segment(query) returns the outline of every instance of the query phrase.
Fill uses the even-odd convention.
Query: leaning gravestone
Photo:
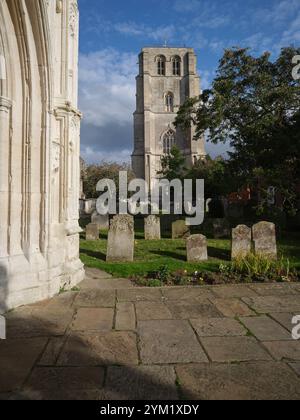
[[[95,241],[99,240],[99,229],[97,224],[95,224],[91,223],[86,226],[86,240],[89,241]]]
[[[151,216],[146,217],[144,221],[145,240],[160,240],[161,238],[161,231],[160,218],[154,215],[149,215]]]
[[[107,262],[132,262],[134,258],[134,217],[127,215],[116,215],[111,222],[109,231],[108,236],[107,257],[106,258]]]
[[[184,220],[178,220],[172,224],[172,239],[185,239],[189,237],[190,235],[190,229],[186,224]]]
[[[205,236],[201,235],[191,235],[187,240],[187,261],[193,263],[197,263],[203,261],[207,261],[208,259],[207,243],[207,239]]]
[[[232,230],[232,249],[231,254],[232,260],[239,258],[244,258],[249,254],[251,253],[252,239],[251,234],[251,230],[248,226],[244,225],[240,225],[238,226]]]
[[[109,228],[109,216],[107,215],[101,215],[96,211],[92,213],[91,219],[91,223],[99,225],[98,226],[99,230],[108,230]]]
[[[275,224],[267,222],[261,222],[253,226],[252,231],[254,243],[255,250],[255,254],[264,256],[273,259],[277,259],[277,253],[276,232],[276,228]]]

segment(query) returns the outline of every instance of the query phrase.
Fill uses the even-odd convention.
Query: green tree
[[[185,166],[185,158],[178,147],[174,146],[171,151],[170,154],[163,156],[161,161],[162,169],[158,174],[163,178],[171,181],[175,179],[184,179],[186,174],[187,170]]]
[[[187,128],[194,124],[196,128],[196,140],[206,133],[209,140],[215,143],[224,142],[230,143],[229,162],[228,167],[232,175],[241,185],[246,184],[252,185],[262,189],[268,185],[275,186],[283,194],[285,207],[290,210],[295,207],[297,196],[297,184],[299,184],[300,148],[299,123],[300,113],[300,81],[293,80],[292,73],[292,58],[300,53],[300,49],[290,47],[282,49],[280,55],[275,61],[271,61],[269,52],[259,57],[250,56],[248,49],[241,49],[237,48],[226,50],[220,62],[217,76],[212,85],[212,89],[204,91],[200,97],[190,99],[181,107],[175,125]]]
[[[119,182],[119,171],[127,171],[128,175],[128,182],[134,178],[134,175],[129,164],[125,163],[107,162],[104,161],[97,165],[87,165],[84,170],[82,174],[83,178],[83,187],[84,193],[87,198],[98,198],[99,194],[96,190],[97,183],[102,179],[110,179],[114,181],[118,190]]]
[[[187,175],[187,178],[195,180],[198,179],[204,179],[205,183],[205,198],[217,197],[223,196],[233,191],[235,187],[233,182],[228,172],[228,165],[225,159],[221,157],[217,157],[216,159],[212,159],[209,155],[203,160],[199,160],[190,170]]]

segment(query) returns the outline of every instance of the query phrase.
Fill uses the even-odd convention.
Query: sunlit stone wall
[[[1,0],[0,5],[0,228],[0,311],[48,298],[59,292],[60,288],[70,288],[82,280],[84,273],[82,264],[79,259],[79,229],[78,218],[80,126],[81,115],[77,108],[78,58],[78,27],[79,17],[77,0]]]

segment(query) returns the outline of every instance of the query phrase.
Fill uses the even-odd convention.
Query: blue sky
[[[166,42],[172,46],[187,46],[195,48],[198,58],[198,69],[202,79],[202,88],[208,88],[212,80],[219,61],[225,48],[235,46],[250,47],[254,55],[269,50],[275,58],[281,46],[300,45],[300,0],[184,0],[79,0],[80,22],[79,103],[84,116],[82,127],[82,156],[89,162],[98,162],[102,160],[129,161],[133,143],[133,114],[135,107],[135,77],[137,73],[137,57],[142,47],[152,45],[162,45]],[[224,152],[224,147],[208,145],[207,149],[214,156]]]

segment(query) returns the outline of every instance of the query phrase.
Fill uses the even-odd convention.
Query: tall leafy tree
[[[119,182],[119,171],[127,171],[128,177],[128,181],[130,181],[135,177],[131,169],[129,164],[125,163],[107,162],[104,161],[99,164],[90,165],[86,165],[82,173],[83,183],[83,187],[84,193],[87,198],[98,198],[99,194],[96,190],[97,183],[103,179],[109,179],[114,181],[118,190]]]
[[[196,127],[196,139],[207,133],[208,139],[214,143],[228,143],[231,147],[229,154],[229,165],[232,175],[242,183],[252,184],[263,188],[271,184],[281,191],[284,198],[284,204],[287,209],[294,209],[297,197],[297,185],[299,184],[300,150],[299,120],[300,116],[300,81],[292,78],[293,57],[300,54],[300,48],[282,48],[280,55],[275,61],[271,60],[270,53],[265,53],[259,57],[250,56],[249,50],[236,48],[225,51],[224,55],[220,62],[218,72],[210,90],[205,90],[200,97],[190,99],[181,107],[176,122],[176,126],[189,127],[193,123]]]
[[[170,154],[163,156],[161,160],[162,169],[158,173],[161,177],[170,181],[177,179],[183,179],[185,176],[187,170],[185,166],[185,158],[178,147],[174,146],[171,150]]]

